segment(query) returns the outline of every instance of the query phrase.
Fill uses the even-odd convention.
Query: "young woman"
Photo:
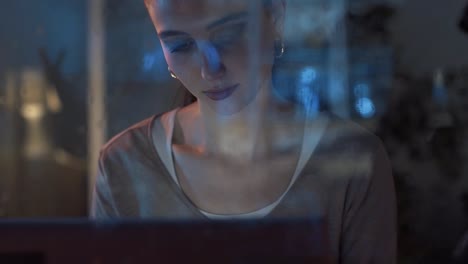
[[[97,218],[126,217],[169,219],[222,219],[312,217],[325,218],[331,251],[336,263],[396,263],[396,215],[394,190],[389,162],[380,142],[376,137],[357,126],[324,113],[312,116],[307,113],[300,115],[272,99],[272,77],[275,58],[283,54],[282,31],[285,9],[285,0],[267,0],[258,5],[248,0],[146,0],[146,5],[159,37],[171,75],[179,80],[196,99],[193,103],[150,118],[135,125],[112,139],[102,150],[91,215]]]

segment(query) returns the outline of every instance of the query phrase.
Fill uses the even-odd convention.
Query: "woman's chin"
[[[259,100],[260,89],[247,93],[240,87],[242,89],[237,89],[233,94],[225,98],[211,98],[205,95],[201,99],[202,104],[207,105],[210,109],[212,111],[221,116],[227,117],[232,116],[238,114],[257,103],[259,104],[261,100]]]

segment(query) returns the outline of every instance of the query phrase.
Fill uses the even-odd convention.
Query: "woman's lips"
[[[239,84],[237,84],[235,85],[220,89],[214,89],[206,91],[203,91],[203,95],[204,94],[209,98],[215,101],[218,101],[223,100],[231,96],[237,88],[238,88]]]

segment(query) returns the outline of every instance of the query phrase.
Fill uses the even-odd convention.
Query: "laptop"
[[[0,263],[15,264],[19,263],[32,264],[71,264],[75,263],[86,264],[171,263],[328,263],[329,258],[326,231],[322,222],[308,219],[284,220],[201,221],[147,221],[125,220],[98,221],[80,220],[45,221],[12,220],[0,221]]]

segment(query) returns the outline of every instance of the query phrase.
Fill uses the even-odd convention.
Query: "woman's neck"
[[[221,155],[240,160],[252,160],[268,154],[269,132],[266,122],[266,118],[269,108],[269,92],[271,88],[271,81],[262,85],[254,99],[247,105],[238,112],[228,116],[219,114],[214,111],[208,106],[201,103],[197,103],[199,118],[198,122],[202,131],[202,137],[204,142],[203,147],[207,154]]]

